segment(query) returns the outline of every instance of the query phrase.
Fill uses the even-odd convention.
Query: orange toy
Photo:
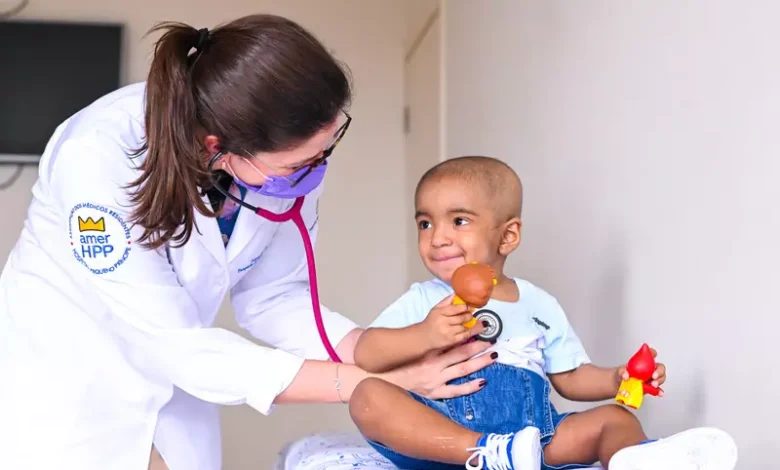
[[[626,366],[627,371],[629,374],[629,379],[622,381],[616,397],[617,402],[637,410],[642,404],[645,393],[655,396],[659,395],[661,389],[650,385],[656,364],[649,346],[647,344],[643,344],[639,351],[631,357]]]
[[[484,319],[489,325],[485,331],[476,337],[485,340],[491,340],[498,337],[502,329],[501,321],[496,313],[486,309],[477,311],[487,304],[492,294],[493,289],[497,282],[494,271],[489,265],[474,262],[460,266],[455,270],[452,276],[451,284],[455,294],[452,305],[464,304],[469,307],[469,311],[474,317],[463,325],[469,329],[475,326],[478,320]]]

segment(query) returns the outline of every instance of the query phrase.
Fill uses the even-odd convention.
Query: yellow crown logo
[[[89,217],[85,220],[79,216],[78,219],[79,231],[82,232],[88,231],[92,231],[105,232],[105,222],[103,216],[96,221]]]

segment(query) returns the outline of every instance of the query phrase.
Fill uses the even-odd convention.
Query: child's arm
[[[574,401],[599,401],[614,398],[619,388],[621,379],[617,367],[607,368],[596,366],[592,364],[583,364],[572,370],[548,375],[551,383],[555,389],[562,397]]]
[[[425,337],[423,323],[418,323],[407,327],[399,328],[384,328],[378,327],[366,329],[358,340],[354,353],[355,363],[362,369],[372,373],[382,373],[410,362],[424,355],[429,350],[428,343]]]
[[[448,296],[431,309],[423,321],[398,328],[386,328],[380,327],[368,328],[360,337],[355,349],[355,361],[357,365],[368,372],[377,373],[385,372],[415,360],[432,350],[446,348],[459,343],[480,332],[482,328],[467,329],[462,325],[472,317],[466,305],[452,305],[452,296]]]
[[[615,397],[618,392],[622,380],[628,380],[629,376],[626,365],[613,368],[605,368],[588,364],[584,364],[573,370],[549,375],[550,381],[558,393],[565,398],[576,401],[600,401]],[[650,386],[657,388],[666,381],[666,366],[661,363],[656,363]],[[651,350],[652,356],[656,356],[655,350]],[[663,396],[663,390],[658,395]]]
[[[614,397],[617,393],[620,383],[618,368],[603,368],[592,364],[579,338],[569,322],[560,304],[551,296],[543,294],[538,297],[538,306],[534,320],[546,330],[544,339],[547,345],[542,350],[545,362],[544,369],[553,387],[564,398],[576,401],[599,401]]]

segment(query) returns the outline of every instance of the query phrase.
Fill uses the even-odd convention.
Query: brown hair
[[[149,32],[164,31],[156,45],[147,81],[145,111],[145,142],[135,155],[147,152],[140,177],[130,185],[134,190],[131,199],[135,206],[132,221],[145,229],[139,241],[145,247],[156,249],[170,242],[180,247],[189,240],[194,226],[194,209],[211,218],[217,214],[203,202],[202,193],[212,186],[207,173],[207,158],[203,138],[207,135],[218,136],[223,151],[237,153],[271,152],[291,149],[310,138],[335,119],[351,98],[351,90],[346,68],[336,61],[316,38],[296,23],[275,15],[251,15],[222,25],[211,31],[199,30],[183,23],[165,22],[153,27]]]

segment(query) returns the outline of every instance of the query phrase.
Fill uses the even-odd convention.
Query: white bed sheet
[[[307,436],[286,446],[279,454],[273,470],[397,470],[393,465],[370,447],[359,434],[349,433],[333,433]],[[602,469],[599,466],[592,469]]]

